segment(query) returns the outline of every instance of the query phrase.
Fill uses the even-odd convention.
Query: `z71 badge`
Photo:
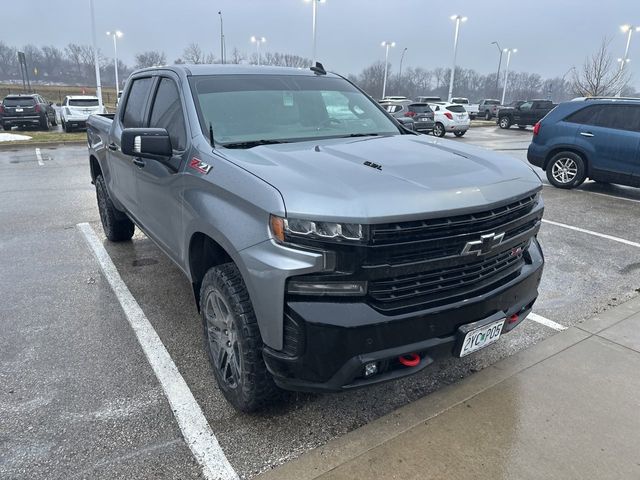
[[[194,157],[195,158],[192,158],[189,164],[189,167],[196,170],[197,171],[204,174],[208,174],[211,170],[212,166]]]

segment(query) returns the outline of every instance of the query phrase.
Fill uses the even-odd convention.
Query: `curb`
[[[340,437],[331,440],[326,444],[316,448],[289,462],[266,471],[256,477],[257,480],[313,480],[390,441],[411,429],[430,420],[535,365],[575,345],[620,321],[640,312],[640,297],[636,297],[626,302],[564,331],[556,334],[529,348],[502,360],[456,383],[445,387],[412,403],[408,404]]]
[[[13,150],[13,149],[37,147],[44,148],[63,146],[74,145],[86,145],[86,140],[75,140],[71,141],[61,141],[39,142],[4,142],[0,143],[0,150]]]

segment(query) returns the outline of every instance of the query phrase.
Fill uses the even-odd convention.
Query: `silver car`
[[[409,118],[413,120],[414,124],[414,130],[420,133],[429,133],[433,131],[435,123],[433,111],[427,103],[413,102],[408,100],[406,101],[385,101],[381,102],[381,106],[389,113],[396,118],[400,119]]]

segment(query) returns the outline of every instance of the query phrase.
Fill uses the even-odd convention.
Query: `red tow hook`
[[[420,356],[418,354],[412,353],[410,354],[403,355],[398,357],[398,361],[403,365],[407,367],[414,367],[420,364],[421,360]]]

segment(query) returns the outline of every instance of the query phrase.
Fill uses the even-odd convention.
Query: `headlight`
[[[363,242],[366,238],[365,228],[360,224],[317,221],[299,219],[283,218],[271,215],[270,220],[271,231],[276,239],[283,242],[295,238],[307,238],[311,239],[353,242]]]

